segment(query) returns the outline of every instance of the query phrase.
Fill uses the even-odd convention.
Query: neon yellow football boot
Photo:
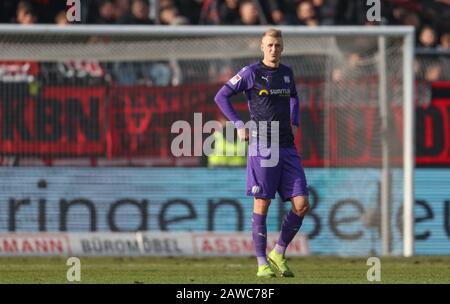
[[[282,277],[294,277],[294,273],[291,271],[287,265],[287,261],[285,257],[281,254],[277,253],[275,249],[274,249],[269,253],[268,258],[268,260],[272,267],[281,274]]]
[[[265,278],[269,278],[274,277],[276,276],[271,267],[270,266],[270,265],[265,264],[267,265],[264,265],[258,266],[257,277]]]

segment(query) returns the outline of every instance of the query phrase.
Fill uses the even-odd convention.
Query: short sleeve
[[[244,67],[225,84],[229,88],[236,93],[239,93],[248,90],[253,87],[253,74],[252,70],[248,67]]]

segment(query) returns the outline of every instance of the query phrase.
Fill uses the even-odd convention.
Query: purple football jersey
[[[243,91],[247,98],[251,119],[258,127],[260,122],[267,122],[267,132],[264,134],[258,134],[258,139],[262,136],[266,136],[266,142],[270,144],[271,124],[276,120],[279,124],[279,143],[280,147],[290,147],[294,146],[294,139],[291,128],[291,124],[298,125],[298,97],[292,70],[286,65],[280,64],[278,68],[272,68],[265,65],[261,62],[256,63],[245,67],[240,71],[225,84],[221,91],[226,91],[227,96],[237,94]],[[236,123],[239,119],[234,111],[222,106],[221,108],[228,119]],[[221,106],[219,99],[219,106]]]

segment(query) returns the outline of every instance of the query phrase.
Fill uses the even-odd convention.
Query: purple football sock
[[[256,256],[258,261],[258,265],[260,266],[268,263],[266,255],[267,239],[266,215],[256,214],[258,213],[253,213],[252,218],[252,234]]]
[[[302,225],[303,217],[300,217],[290,210],[286,215],[283,222],[279,238],[275,247],[276,252],[284,255],[287,247],[294,237]]]

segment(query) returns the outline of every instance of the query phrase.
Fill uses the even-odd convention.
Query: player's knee
[[[301,200],[300,203],[294,205],[293,208],[293,212],[297,215],[302,217],[306,215],[310,209],[310,207],[309,202],[307,198],[305,198]]]
[[[254,201],[254,205],[253,212],[260,214],[267,214],[271,201],[270,199],[262,198],[257,198],[255,197]]]
[[[304,204],[302,212],[302,216],[306,215],[309,212],[310,208],[309,202],[310,201],[306,200],[305,204]]]

